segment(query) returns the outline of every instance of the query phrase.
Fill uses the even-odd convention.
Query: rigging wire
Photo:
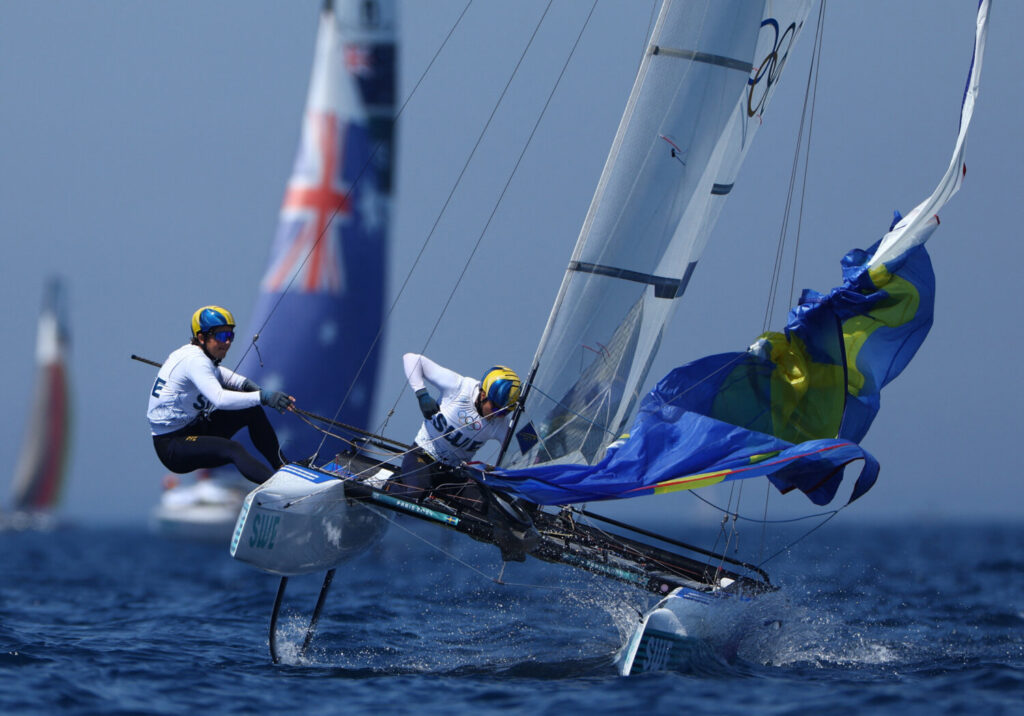
[[[465,260],[463,267],[423,345],[422,352],[429,345],[449,307],[498,209],[501,205],[505,195],[543,119],[573,57],[596,8],[595,0],[578,34],[555,82],[550,91],[543,107],[534,123],[530,133],[499,195],[483,228],[480,232],[472,249]],[[536,36],[554,0],[550,0],[512,72],[460,173],[437,217],[421,249],[420,256],[424,252],[475,154]],[[393,413],[402,397],[407,386],[403,385],[388,415]]]
[[[788,524],[821,517],[830,517],[843,508],[838,508],[822,512],[789,518],[768,520],[749,517],[737,512],[732,511],[715,504],[695,491],[689,493],[710,507],[726,514],[734,514],[736,520],[750,522],[758,524],[765,522],[769,524]]]
[[[777,244],[776,255],[765,313],[762,325],[762,331],[768,331],[777,298],[786,238],[789,231],[789,225],[797,179],[800,174],[800,163],[803,156],[804,167],[800,207],[797,220],[797,236],[799,237],[804,197],[806,192],[807,172],[807,163],[810,147],[810,129],[807,133],[807,153],[802,153],[804,138],[804,128],[808,121],[808,110],[813,121],[813,108],[816,101],[817,75],[824,24],[825,0],[820,5],[815,37],[804,96],[786,199]],[[791,283],[790,298],[791,303],[793,287]],[[794,254],[794,270],[796,258]],[[795,283],[795,275],[792,279]]]
[[[654,0],[651,4],[648,26],[641,45],[641,51],[637,66],[638,71],[648,50],[648,46],[657,15],[658,1]]]
[[[810,94],[810,115],[808,123],[807,140],[803,164],[803,174],[796,227],[789,291],[789,306],[794,305],[797,267],[797,260],[799,256],[808,175],[809,171],[818,83],[820,76],[821,53],[824,40],[824,22],[827,0],[822,0],[819,11],[815,40],[812,50],[812,58],[808,76],[803,115],[807,110],[807,99],[806,94]],[[768,505],[771,494],[770,482],[766,487],[764,513],[767,517]],[[766,539],[765,528],[763,524],[762,529],[761,550],[763,551]],[[834,514],[824,520],[824,525]],[[811,86],[811,78],[813,74],[813,90]]]
[[[757,566],[762,567],[774,558],[787,551],[822,527],[842,510],[845,506],[837,509],[827,516],[824,520],[801,535],[769,556],[758,562]]]
[[[768,331],[778,297],[784,251],[792,211],[797,179],[801,176],[800,196],[796,218],[795,237],[789,295],[789,305],[793,305],[794,299],[797,260],[799,249],[807,184],[814,114],[816,104],[817,84],[820,73],[821,50],[823,43],[824,20],[827,0],[822,0],[819,10],[805,88],[800,120],[794,152],[786,200],[777,244],[776,255],[762,327],[762,332]],[[771,493],[771,484],[766,488],[763,511],[766,517]],[[766,541],[766,530],[763,522],[759,551],[763,553]],[[804,149],[805,124],[806,128],[806,149]],[[742,484],[736,507],[742,495]]]
[[[808,123],[807,139],[803,165],[803,175],[794,243],[793,260],[789,296],[789,306],[795,302],[795,293],[797,265],[797,261],[799,254],[808,175],[810,162],[817,91],[820,74],[821,53],[824,40],[824,16],[827,0],[822,0],[819,13],[817,30],[814,47],[812,51],[812,63],[811,70],[814,76],[813,87],[811,91],[810,108],[810,115]],[[807,81],[810,82],[810,73]]]
[[[651,553],[636,549],[621,536],[606,530],[596,524],[593,519],[589,519],[584,512],[584,518],[576,520],[598,533],[625,552],[636,556],[651,564],[657,565],[664,571],[679,577],[689,577],[686,573],[667,561],[660,559]],[[715,569],[715,573],[720,573],[724,568],[724,556]],[[704,566],[710,568],[710,564]]]
[[[504,571],[507,563],[503,561],[498,576],[492,576],[456,555],[451,551],[429,540],[403,524],[394,513],[389,513],[364,503],[364,507],[373,512],[390,523],[449,559],[472,571],[486,580],[501,586],[540,589],[570,593],[574,592],[574,588],[555,584],[540,584],[516,582],[510,582],[503,579]]]

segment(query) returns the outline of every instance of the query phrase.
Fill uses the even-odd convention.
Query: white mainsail
[[[664,2],[553,309],[536,354],[528,407],[539,441],[532,447],[507,453],[502,465],[515,467],[548,462],[594,463],[631,420],[664,328],[685,289],[733,183],[811,4],[810,0],[710,0],[687,2]]]

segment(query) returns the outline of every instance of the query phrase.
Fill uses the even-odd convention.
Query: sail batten
[[[753,65],[742,60],[691,50],[672,48],[654,45],[650,54],[680,58],[702,63],[716,65],[748,73],[753,70]]]
[[[645,274],[620,267],[599,265],[585,262],[574,261],[569,264],[569,271],[595,274],[649,285],[654,287],[656,298],[673,298],[681,296],[697,263],[691,263],[683,277],[678,279],[650,274]]]

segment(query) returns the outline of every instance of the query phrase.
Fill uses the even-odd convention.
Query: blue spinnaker
[[[486,482],[543,505],[623,498],[700,487],[728,480],[765,476],[782,492],[798,489],[817,505],[833,500],[849,462],[863,461],[849,500],[859,498],[874,484],[880,467],[874,457],[858,445],[878,412],[881,389],[901,372],[923,342],[933,319],[934,277],[925,247],[917,246],[893,262],[869,269],[867,264],[878,244],[869,251],[853,250],[842,259],[844,283],[826,295],[805,290],[783,333],[765,333],[745,352],[712,355],[673,370],[645,397],[629,434],[610,446],[598,464],[544,465],[489,473]]]

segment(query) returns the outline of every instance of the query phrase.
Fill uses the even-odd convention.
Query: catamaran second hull
[[[231,556],[275,575],[290,576],[328,570],[360,554],[377,542],[385,532],[388,522],[380,513],[359,502],[348,500],[345,495],[345,484],[352,475],[329,473],[296,465],[286,465],[245,498],[231,543]]]
[[[715,594],[679,586],[643,616],[642,620],[616,658],[616,663],[619,673],[624,676],[655,671],[684,670],[694,657],[699,654],[702,647],[702,640],[695,635],[697,625],[708,617],[708,612],[721,597]]]
[[[777,607],[779,603],[768,593],[778,593],[775,588],[760,589],[752,583],[732,583],[726,578],[718,588],[707,589],[705,585],[681,586],[674,589],[644,614],[632,635],[616,656],[616,667],[622,676],[659,671],[674,671],[689,672],[706,669],[709,662],[714,660],[732,662],[737,656],[742,644],[750,638],[779,628],[781,624]]]

